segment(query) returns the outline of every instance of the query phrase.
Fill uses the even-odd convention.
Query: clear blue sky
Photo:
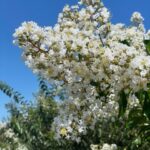
[[[12,44],[12,39],[13,41],[12,35],[17,27],[24,21],[33,21],[37,22],[40,26],[52,26],[56,23],[58,14],[62,9],[65,4],[76,4],[78,0],[0,0],[0,80],[6,81],[10,85],[20,92],[28,99],[32,99],[32,93],[37,91],[38,85],[35,74],[34,76],[32,72],[25,66],[23,61],[21,57],[21,50],[17,47]],[[141,12],[145,20],[145,25],[147,29],[150,28],[150,0],[104,0],[105,5],[108,7],[112,14],[112,19],[113,23],[121,22],[129,24],[129,20],[132,12],[137,11]],[[4,105],[9,102],[9,98],[5,96],[1,91],[0,93],[0,120],[7,115]]]

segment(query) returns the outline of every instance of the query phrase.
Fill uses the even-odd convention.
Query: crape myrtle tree
[[[42,144],[42,149],[87,150],[133,150],[137,149],[142,150],[147,150],[150,146],[150,69],[150,32],[145,30],[143,22],[144,20],[140,13],[134,12],[131,18],[131,25],[126,27],[123,23],[113,24],[110,21],[110,13],[100,0],[81,0],[77,5],[71,6],[66,5],[63,10],[59,15],[57,24],[53,27],[40,27],[34,22],[25,22],[18,28],[14,34],[14,43],[23,49],[23,57],[27,66],[32,69],[34,73],[41,76],[51,84],[55,85],[58,93],[61,92],[61,100],[56,101],[57,108],[57,112],[51,121],[40,125],[31,119],[31,125],[35,127],[36,132],[31,132],[30,136],[35,135],[33,139],[40,137],[42,132],[42,136],[41,140],[36,140],[30,143],[31,149],[39,149]],[[24,140],[26,131],[30,128],[24,128],[24,138],[19,136],[22,142],[28,142]],[[34,115],[38,117],[37,113],[41,114],[43,111],[34,111]],[[50,131],[50,139],[46,132]],[[27,115],[27,121],[28,120],[31,115]],[[47,111],[47,116],[52,115]]]
[[[35,22],[24,22],[16,31],[14,35],[16,44],[23,48],[23,56],[27,65],[36,73],[42,76],[50,82],[56,85],[61,90],[62,88],[65,92],[65,100],[59,106],[58,116],[53,119],[52,128],[54,132],[54,138],[62,145],[69,141],[72,145],[71,149],[88,149],[97,147],[111,149],[119,148],[142,149],[147,149],[148,145],[149,123],[149,84],[150,70],[149,41],[149,32],[146,34],[143,23],[143,17],[137,12],[133,13],[131,20],[131,26],[127,27],[123,24],[111,24],[110,19],[110,13],[99,0],[81,0],[78,5],[70,6],[66,5],[63,10],[59,15],[57,24],[53,27],[39,27]],[[137,120],[141,120],[139,124],[136,123]]]

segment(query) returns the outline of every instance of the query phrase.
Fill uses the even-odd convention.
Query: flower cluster
[[[103,145],[100,149],[100,146],[98,145],[91,145],[91,150],[117,150],[117,148],[116,144],[112,144],[110,145],[106,143],[104,144]]]
[[[1,145],[1,141],[2,143],[3,141],[7,143],[6,147],[5,148],[1,148],[0,146],[0,150],[4,150],[8,149],[8,150],[12,149],[13,144],[16,145],[16,150],[27,150],[27,146],[26,148],[25,145],[21,144],[19,140],[16,136],[12,129],[6,126],[8,126],[8,123],[0,122],[0,129],[1,137],[0,137],[2,141],[1,140],[0,143]]]
[[[91,5],[100,4],[100,0],[81,0],[81,3],[88,5]]]
[[[139,24],[143,22],[144,20],[144,19],[139,12],[134,12],[131,18],[131,21],[134,23],[138,23]]]
[[[129,100],[132,107],[138,104],[138,100],[134,94],[141,89],[147,90],[147,86],[150,76],[150,57],[147,53],[144,43],[144,39],[148,34],[146,33],[142,23],[143,19],[139,13],[135,12],[131,18],[132,22],[139,23],[127,28],[124,24],[113,24],[109,23],[110,13],[99,0],[82,0],[82,3],[87,5],[84,7],[80,7],[80,5],[70,6],[65,6],[63,10],[59,15],[58,22],[54,27],[39,27],[35,22],[24,22],[21,27],[18,28],[14,34],[15,40],[14,42],[24,49],[23,56],[27,65],[36,73],[41,75],[48,80],[57,84],[58,87],[66,90],[67,100],[59,104],[60,109],[58,117],[54,118],[53,129],[56,134],[56,139],[64,138],[73,140],[80,143],[81,135],[86,135],[88,129],[94,130],[96,122],[100,120],[111,119],[118,115],[118,102],[121,90],[130,95]]]
[[[7,123],[0,122],[0,130],[4,129],[2,130],[6,131],[4,132],[4,136],[7,138],[12,138],[14,135],[13,131],[9,128],[8,130],[7,128]],[[15,137],[14,140],[16,140]],[[7,130],[5,130],[6,128]]]

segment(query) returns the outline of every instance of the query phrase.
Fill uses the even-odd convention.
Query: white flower
[[[133,15],[132,13],[131,22],[139,24],[143,22],[144,20],[144,19],[139,12],[134,12]]]
[[[149,29],[145,35],[145,40],[150,40],[150,31]]]
[[[108,10],[107,11],[107,7],[106,9],[105,7],[101,9],[101,15],[104,23],[107,23],[110,17],[110,14]]]
[[[99,150],[99,145],[97,145],[91,144],[90,146],[91,150]]]
[[[102,148],[101,150],[117,150],[117,148],[116,144],[112,144],[110,145],[106,143],[105,143]]]

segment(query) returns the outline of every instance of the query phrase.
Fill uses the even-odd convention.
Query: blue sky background
[[[0,0],[0,80],[6,81],[10,85],[15,89],[19,91],[28,99],[32,99],[32,93],[37,91],[38,87],[37,77],[25,66],[23,61],[21,57],[22,50],[21,50],[16,46],[12,44],[13,39],[12,35],[17,27],[24,21],[33,21],[37,22],[40,26],[52,26],[56,23],[58,14],[62,9],[65,4],[76,4],[78,0]],[[112,22],[115,23],[121,22],[127,24],[129,24],[130,17],[133,11],[137,11],[141,12],[141,13],[145,19],[145,25],[146,29],[150,29],[150,0],[103,0],[104,4],[108,7],[112,14]],[[7,102],[9,102],[9,98],[5,96],[1,91],[0,93],[0,120],[7,116],[7,112],[4,107]]]

